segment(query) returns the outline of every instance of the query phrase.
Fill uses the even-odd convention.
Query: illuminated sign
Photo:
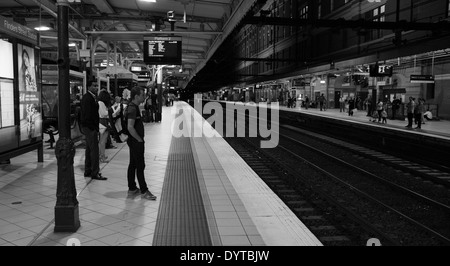
[[[181,65],[182,61],[182,37],[168,36],[166,37],[144,37],[144,62],[151,65]]]
[[[380,65],[376,64],[374,65],[370,65],[370,76],[373,77],[379,77],[388,76],[392,76],[393,72],[393,66],[385,65]]]
[[[419,83],[434,84],[435,82],[434,76],[430,75],[411,75],[410,78],[410,82],[413,83]]]

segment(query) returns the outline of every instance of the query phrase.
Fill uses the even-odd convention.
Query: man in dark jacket
[[[85,163],[85,169],[84,176],[89,178],[89,176],[93,179],[100,180],[104,180],[108,179],[102,176],[100,172],[99,165],[99,115],[98,111],[99,107],[96,96],[98,91],[98,86],[94,83],[91,80],[88,84],[88,92],[82,97],[81,104],[81,119],[80,123],[82,128],[82,131],[85,136],[86,140]]]

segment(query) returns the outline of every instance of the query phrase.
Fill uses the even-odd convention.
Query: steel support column
[[[70,63],[68,42],[69,44],[68,18],[69,4],[67,0],[57,0],[58,15],[57,19],[58,25],[58,70],[59,74],[58,85],[58,94],[59,98],[58,105],[58,119],[59,133],[60,137],[56,144],[55,151],[57,159],[58,170],[57,175],[57,200],[55,208],[55,232],[76,232],[80,226],[78,203],[74,175],[74,169],[73,165],[75,150],[74,144],[71,138],[70,115],[70,83],[69,79]]]

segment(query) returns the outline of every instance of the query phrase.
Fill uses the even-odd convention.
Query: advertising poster
[[[40,93],[36,78],[36,69],[37,71],[34,49],[30,47],[20,44],[18,44],[18,65],[19,69],[18,73],[20,112],[20,140],[22,141],[31,140],[42,135],[42,117],[40,105]]]
[[[10,149],[16,148],[18,144],[15,132],[15,120],[14,97],[14,83],[13,44],[7,41],[0,40],[0,57],[2,61],[0,65],[0,153]]]

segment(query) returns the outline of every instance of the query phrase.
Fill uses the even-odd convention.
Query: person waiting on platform
[[[413,119],[414,115],[414,112],[416,104],[413,97],[409,97],[409,102],[406,106],[407,110],[408,122],[407,128],[412,128]]]
[[[384,104],[382,100],[380,98],[379,100],[376,107],[377,108],[376,111],[377,109],[379,119],[378,122],[381,122],[382,116],[382,112],[384,108]]]
[[[320,107],[320,111],[326,111],[326,99],[323,93],[318,99]]]
[[[355,101],[353,97],[350,97],[349,102],[348,100],[349,109],[348,107],[348,112],[349,116],[353,116],[354,114],[355,105]]]
[[[387,124],[387,115],[388,117],[386,109],[383,108],[382,113],[381,111],[382,122],[383,124]]]
[[[428,121],[431,121],[433,118],[432,112],[428,109],[427,110],[424,114],[424,118]]]
[[[424,113],[424,103],[423,99],[418,99],[418,103],[416,105],[414,110],[415,120],[417,123],[417,127],[414,129],[421,129],[422,121]]]
[[[373,111],[372,104],[372,97],[370,94],[365,101],[366,102],[367,110],[367,116],[372,116]]]
[[[107,157],[105,154],[106,143],[109,136],[109,115],[108,110],[111,103],[110,99],[110,95],[107,91],[102,89],[99,94],[98,99],[98,103],[99,107],[98,111],[99,119],[99,131],[100,135],[99,140],[99,161],[102,163],[108,163]]]
[[[379,118],[378,111],[374,110],[376,111],[373,111],[371,118],[370,117],[369,121],[374,122],[380,121],[379,120]]]
[[[130,151],[129,153],[130,157],[127,173],[128,187],[129,188],[128,195],[132,196],[141,193],[141,199],[156,200],[157,197],[151,193],[148,189],[144,174],[145,164],[145,143],[144,138],[145,136],[144,127],[139,106],[141,104],[145,101],[144,87],[134,87],[131,91],[131,101],[128,106],[126,112],[128,135],[127,143]],[[140,188],[138,188],[135,180],[137,176],[137,178]]]
[[[102,176],[100,172],[99,165],[99,146],[98,142],[99,126],[99,106],[96,100],[97,99],[96,95],[98,91],[98,86],[91,81],[88,81],[88,92],[82,97],[81,104],[81,115],[80,124],[82,128],[82,132],[85,136],[86,140],[85,163],[84,177],[90,176],[92,179],[101,180],[107,180],[107,178]]]
[[[343,96],[341,96],[339,100],[340,108],[340,112],[345,112],[345,100]]]
[[[394,120],[396,115],[396,114],[400,108],[401,103],[401,99],[398,99],[394,96],[392,104],[392,120]]]
[[[308,110],[310,103],[310,102],[309,98],[306,94],[304,102],[306,110]]]

